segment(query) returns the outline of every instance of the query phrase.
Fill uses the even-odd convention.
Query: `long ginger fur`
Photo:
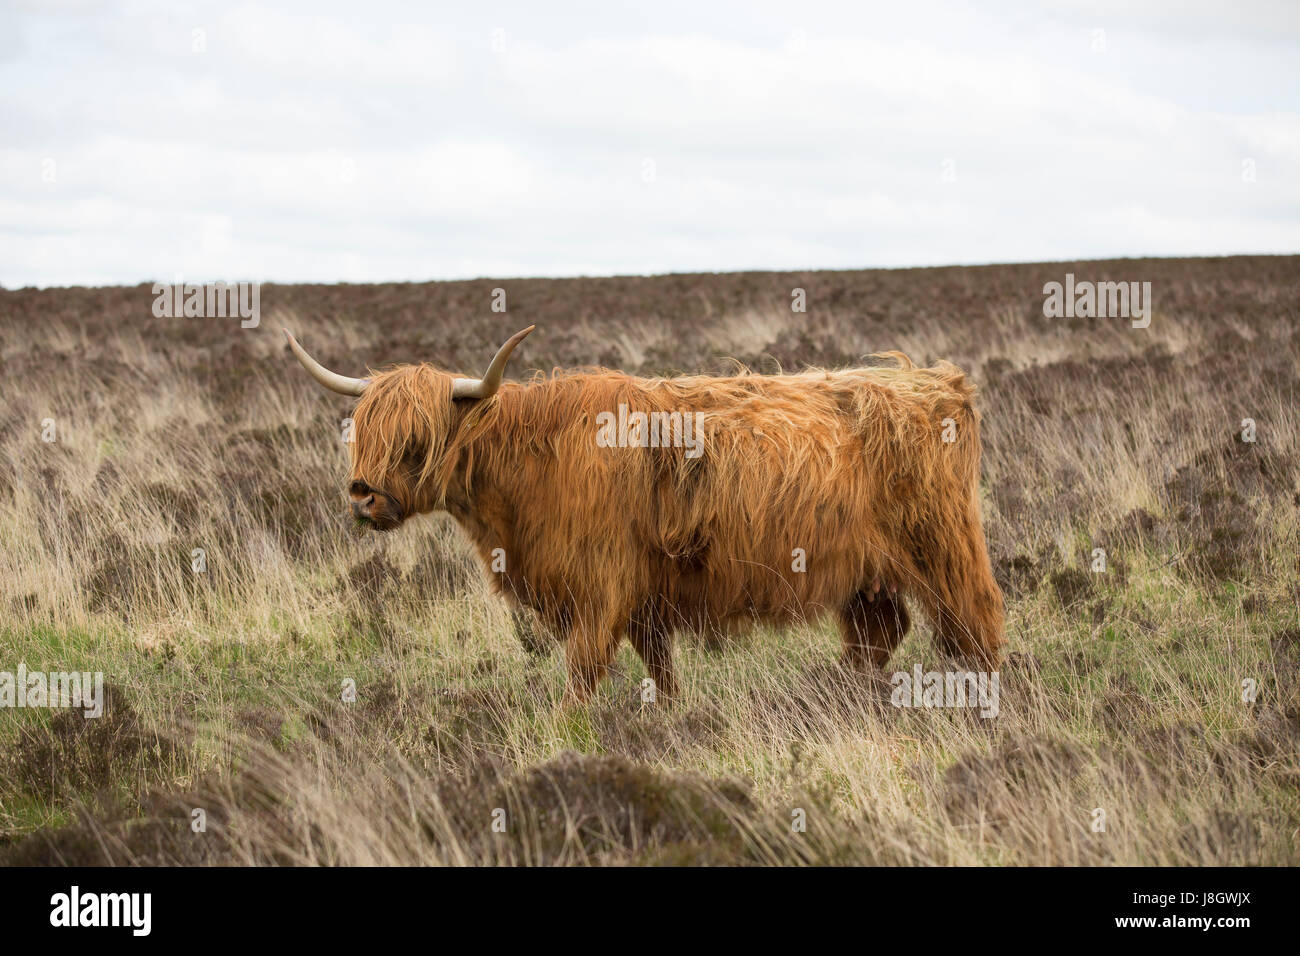
[[[677,693],[671,652],[674,633],[684,628],[725,632],[755,620],[781,622],[833,613],[839,620],[848,664],[883,666],[909,626],[905,597],[919,603],[932,623],[940,649],[986,669],[997,667],[1003,643],[1002,599],[991,573],[978,507],[980,437],[971,384],[948,362],[920,369],[900,353],[885,353],[897,366],[781,374],[645,379],[603,369],[537,375],[528,383],[505,383],[491,399],[465,402],[451,399],[451,375],[428,365],[403,366],[375,374],[356,408],[352,477],[398,500],[405,514],[446,509],[466,528],[486,566],[503,553],[506,568],[490,575],[501,593],[536,610],[567,648],[570,693],[582,700],[593,690],[625,635],[644,659],[661,695]],[[620,403],[638,412],[702,413],[699,457],[689,457],[685,447],[598,447],[597,414],[617,411]]]

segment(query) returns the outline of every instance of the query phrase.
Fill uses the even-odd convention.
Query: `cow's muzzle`
[[[389,530],[399,525],[404,517],[404,510],[394,497],[371,487],[362,481],[354,481],[349,489],[350,506],[355,519],[359,522],[377,530]]]

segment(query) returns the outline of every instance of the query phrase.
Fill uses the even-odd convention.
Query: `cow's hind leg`
[[[629,625],[627,634],[630,642],[645,664],[648,673],[655,686],[656,701],[670,703],[676,695],[677,690],[672,657],[672,632],[657,622],[650,620],[639,620],[634,618]]]
[[[858,592],[840,612],[840,624],[844,646],[843,660],[846,665],[859,669],[884,666],[909,629],[910,617],[901,597],[889,594],[882,588],[873,597],[867,592]]]
[[[936,642],[940,651],[958,656],[974,666],[995,669],[1001,661],[1004,642],[1003,599],[993,575],[989,559],[977,521],[968,518],[963,527],[957,526],[955,534],[948,534],[946,547],[938,547],[917,562],[921,583],[912,591],[923,603],[935,629]]]

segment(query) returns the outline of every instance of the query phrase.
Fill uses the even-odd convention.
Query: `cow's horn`
[[[361,396],[369,383],[368,379],[348,377],[329,370],[322,366],[301,347],[286,327],[284,331],[291,349],[302,365],[315,380],[328,389],[346,395]]]
[[[485,399],[495,394],[500,386],[506,365],[513,350],[535,327],[531,325],[514,335],[504,343],[496,354],[482,379],[473,379],[457,378],[453,380],[452,399]]]

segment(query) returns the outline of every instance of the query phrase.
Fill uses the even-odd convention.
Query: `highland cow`
[[[532,326],[505,342],[482,379],[460,378],[426,364],[400,366],[355,380],[317,364],[285,330],[291,349],[324,387],[360,398],[355,410],[350,495],[354,515],[379,530],[395,528],[412,515],[445,509],[468,532],[501,593],[535,610],[565,647],[569,698],[585,700],[606,672],[624,635],[642,659],[661,696],[676,695],[671,643],[680,629],[722,633],[757,620],[781,623],[830,613],[837,617],[847,665],[882,667],[910,627],[905,596],[926,610],[941,650],[989,670],[997,666],[1003,642],[1002,598],[991,572],[977,503],[980,439],[972,387],[953,364],[918,369],[901,353],[884,353],[896,366],[792,374],[644,379],[609,370],[558,372],[523,384],[501,383],[506,361]],[[695,423],[691,442],[672,440],[648,440],[642,423]]]

